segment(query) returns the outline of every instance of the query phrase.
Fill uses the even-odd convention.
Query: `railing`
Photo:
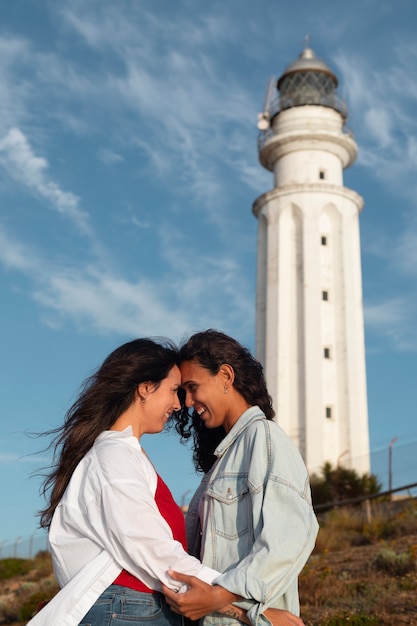
[[[334,93],[330,94],[322,94],[314,90],[306,92],[302,92],[294,96],[276,97],[269,105],[269,114],[271,119],[281,111],[293,107],[308,105],[318,105],[335,109],[341,114],[344,119],[347,117],[347,106],[345,102],[341,97]]]
[[[274,131],[270,125],[266,130],[259,131],[257,142],[258,146],[258,151],[260,151],[268,140],[274,136]],[[342,131],[344,135],[346,135],[352,139],[354,139],[354,133],[351,128],[344,124]]]
[[[314,508],[316,512],[326,511],[335,508],[339,508],[377,499],[382,499],[384,498],[391,499],[393,494],[406,491],[409,495],[412,488],[417,488],[417,482],[400,487],[382,492],[364,496],[342,500],[329,502],[317,505]]]

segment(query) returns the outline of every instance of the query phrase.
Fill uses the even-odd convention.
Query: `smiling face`
[[[144,383],[138,386],[139,395],[142,399],[140,403],[140,408],[139,435],[157,433],[162,431],[166,422],[174,410],[179,410],[180,406],[180,402],[178,396],[178,390],[180,386],[181,377],[179,368],[175,365],[170,371],[167,377],[161,381],[158,387],[150,383]]]
[[[193,407],[208,428],[215,428],[221,426],[228,432],[240,415],[234,410],[233,401],[234,396],[233,381],[234,373],[232,367],[226,364],[221,366],[218,373],[214,375],[207,369],[203,367],[196,361],[185,361],[180,365],[181,375],[181,384],[186,394],[185,402],[187,407]]]

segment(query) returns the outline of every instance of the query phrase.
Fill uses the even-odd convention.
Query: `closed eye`
[[[198,385],[195,383],[187,383],[182,387],[186,390],[185,391],[190,393],[195,391],[197,389]]]

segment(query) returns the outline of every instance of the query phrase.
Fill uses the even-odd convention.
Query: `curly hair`
[[[173,414],[169,424],[169,428],[173,426],[180,436],[183,443],[192,439],[193,461],[196,471],[207,473],[214,463],[216,459],[214,451],[226,434],[223,427],[208,428],[194,409],[188,409],[185,405],[185,392],[180,388],[178,394],[181,404],[181,409]]]
[[[235,375],[233,386],[250,406],[258,405],[264,413],[267,419],[273,419],[275,415],[272,405],[272,400],[267,390],[262,366],[251,354],[248,349],[231,337],[219,331],[212,329],[193,334],[179,350],[179,363],[186,361],[194,361],[215,375],[219,372],[221,366],[226,363],[233,367]],[[187,409],[182,401],[183,408],[175,416],[176,421],[175,427],[183,440],[193,439],[193,459],[196,470],[206,472],[210,469],[216,459],[213,452],[225,435],[223,427],[212,429],[206,427],[194,410]]]
[[[54,436],[50,446],[53,450],[53,462],[51,471],[46,475],[41,488],[42,495],[47,498],[48,504],[40,513],[40,527],[49,528],[54,511],[62,497],[76,466],[92,446],[98,435],[111,428],[118,418],[133,403],[138,385],[144,382],[153,383],[156,389],[177,363],[178,349],[173,343],[166,339],[155,340],[147,338],[140,338],[124,344],[113,351],[104,361],[97,371],[85,380],[78,398],[66,414],[64,424],[60,427],[42,434]]]

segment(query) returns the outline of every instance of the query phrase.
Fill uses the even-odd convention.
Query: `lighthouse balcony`
[[[326,94],[320,93],[315,90],[307,90],[275,98],[270,104],[269,111],[270,119],[272,119],[283,110],[298,106],[311,105],[315,105],[333,108],[342,115],[343,119],[346,119],[347,115],[347,106],[344,100],[336,93],[328,93]]]
[[[323,105],[317,106],[319,100],[307,103],[304,98],[303,104],[288,106],[289,98],[284,104],[281,98],[271,113],[271,118],[267,128],[260,130],[258,137],[258,147],[259,153],[269,146],[291,142],[310,139],[328,140],[332,142],[347,144],[354,143],[354,135],[352,131],[345,123],[345,119],[335,107]],[[335,100],[334,96],[327,96],[328,100],[332,99],[334,105]],[[325,101],[325,97],[321,96],[320,102]]]

